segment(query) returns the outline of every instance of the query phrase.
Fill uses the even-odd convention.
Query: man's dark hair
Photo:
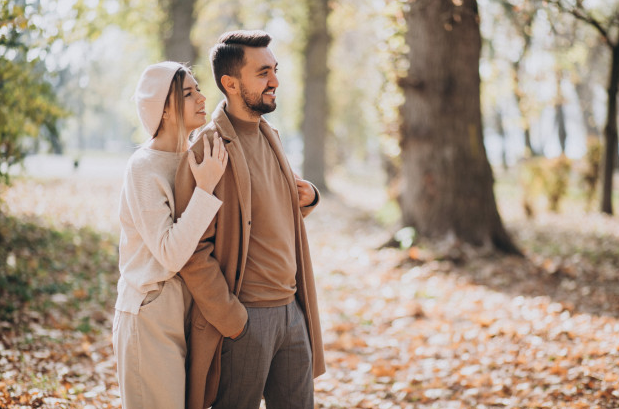
[[[245,63],[245,47],[266,47],[270,44],[271,36],[265,32],[260,30],[249,31],[245,30],[239,30],[224,33],[218,40],[214,47],[211,49],[210,56],[213,74],[218,88],[226,95],[226,91],[221,82],[222,75],[227,75],[239,78],[241,69]]]

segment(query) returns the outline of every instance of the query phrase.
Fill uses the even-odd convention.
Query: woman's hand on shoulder
[[[218,135],[215,131],[212,150],[205,133],[202,134],[202,138],[204,147],[204,156],[202,162],[198,164],[194,153],[191,149],[188,154],[189,165],[198,187],[211,194],[213,193],[215,187],[221,178],[225,170],[228,160],[228,154],[226,150],[222,139]]]

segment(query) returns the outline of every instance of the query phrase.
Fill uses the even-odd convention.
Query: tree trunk
[[[78,150],[83,152],[87,147],[85,133],[85,109],[84,104],[78,104],[77,111],[77,128]],[[84,97],[83,93],[81,96]]]
[[[557,91],[556,95],[555,108],[556,122],[558,129],[558,137],[562,154],[565,154],[567,134],[566,123],[564,108],[564,100],[561,88],[562,73],[558,70],[556,79],[557,81]]]
[[[502,166],[504,170],[508,170],[507,155],[507,138],[503,123],[503,117],[502,112],[500,108],[496,108],[494,111],[494,115],[496,130],[499,135],[500,135],[501,139],[501,154]]]
[[[525,108],[525,102],[523,98],[524,93],[521,88],[520,81],[520,59],[512,64],[513,70],[514,90],[514,94],[520,116],[521,127],[523,131],[526,154],[528,156],[538,156],[538,153],[533,149],[531,138],[530,125]]]
[[[328,31],[327,22],[329,11],[328,0],[307,0],[308,16],[307,32],[306,36],[307,40],[304,51],[304,94],[303,115],[301,127],[304,140],[303,177],[316,185],[320,190],[327,191],[325,179],[325,146],[327,129],[328,111],[327,87],[328,73],[327,59],[331,39]]]
[[[608,214],[613,214],[612,198],[613,182],[613,175],[615,167],[615,160],[617,159],[618,141],[617,118],[618,113],[617,108],[617,98],[619,83],[619,42],[611,47],[612,55],[612,60],[608,87],[607,122],[604,130],[605,142],[605,147],[603,169],[602,194],[601,211]]]
[[[194,11],[196,0],[159,0],[160,5],[169,19],[163,23],[162,37],[164,48],[164,57],[169,60],[183,63],[194,64],[197,59],[197,50],[190,40],[190,34],[195,21]]]
[[[493,177],[483,142],[480,100],[479,62],[481,42],[477,4],[475,0],[464,0],[459,7],[450,0],[409,1],[410,9],[406,16],[408,28],[406,40],[410,50],[409,58],[410,66],[407,78],[400,81],[406,99],[401,109],[402,129],[401,147],[404,188],[401,198],[403,222],[414,227],[421,236],[440,239],[452,236],[470,244],[494,247],[510,253],[519,253],[505,230],[497,209],[493,189]]]
[[[60,135],[56,121],[46,121],[44,124],[51,147],[51,152],[56,155],[62,155],[64,152],[64,148],[60,139]]]
[[[582,80],[575,84],[575,88],[578,98],[579,106],[581,110],[585,127],[587,133],[587,137],[591,137],[600,138],[600,132],[595,122],[593,110],[593,93],[591,89],[591,85],[592,81],[587,78],[583,78]]]

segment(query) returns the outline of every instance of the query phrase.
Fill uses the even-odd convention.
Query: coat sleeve
[[[247,312],[245,308],[228,286],[218,261],[213,256],[217,215],[202,236],[195,251],[181,270],[180,274],[186,283],[196,305],[203,317],[223,335],[227,337],[237,334],[243,329],[247,320]],[[196,183],[188,163],[188,155],[184,154],[180,163],[175,177],[175,187],[176,217],[182,214],[189,202]],[[199,164],[202,160],[203,152],[202,140],[200,138],[192,148]]]

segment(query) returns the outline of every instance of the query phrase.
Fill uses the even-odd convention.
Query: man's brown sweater
[[[228,113],[229,118],[240,141],[249,170],[251,183],[251,214],[252,224],[245,272],[239,298],[243,305],[257,307],[271,307],[285,305],[293,301],[296,290],[295,274],[296,270],[294,218],[292,208],[291,193],[276,157],[266,138],[259,128],[259,122],[247,122],[239,119]]]

